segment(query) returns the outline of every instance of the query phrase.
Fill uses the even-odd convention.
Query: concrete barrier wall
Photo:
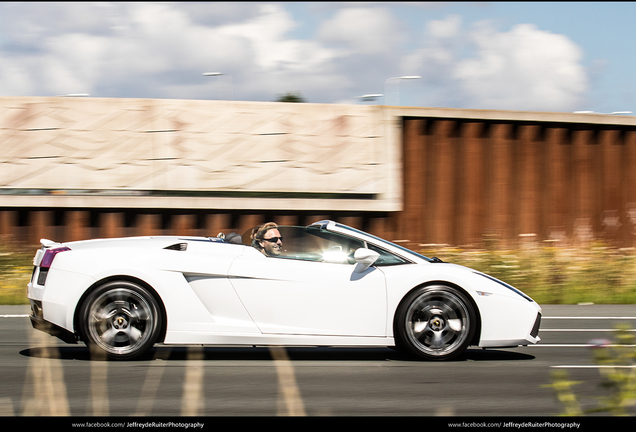
[[[59,98],[0,98],[0,205],[18,207],[43,206],[50,207],[214,209],[277,210],[303,210],[345,209],[355,211],[391,211],[399,209],[399,187],[397,149],[399,142],[387,131],[381,107],[371,106],[178,100]]]

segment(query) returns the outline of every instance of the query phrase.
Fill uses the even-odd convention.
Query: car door
[[[387,302],[385,276],[379,268],[370,267],[360,274],[355,271],[357,265],[347,262],[305,261],[304,256],[291,258],[264,257],[259,251],[248,249],[243,255],[235,259],[230,269],[230,280],[248,312],[261,331],[268,334],[324,335],[351,336],[386,336]]]

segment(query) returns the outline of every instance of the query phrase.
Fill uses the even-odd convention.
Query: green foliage
[[[282,95],[278,95],[275,101],[278,102],[303,103],[304,103],[305,99],[303,98],[299,92],[289,92]]]
[[[552,384],[542,386],[544,387],[548,387],[554,390],[555,395],[564,408],[562,415],[569,416],[579,416],[583,414],[582,410],[575,394],[572,389],[573,386],[582,383],[579,381],[571,381],[566,371],[562,370],[556,370],[552,372]]]
[[[13,305],[28,304],[28,300],[26,296],[26,289],[32,273],[33,266],[32,262],[35,251],[28,252],[19,250],[15,245],[7,244],[4,242],[0,244],[0,304],[7,305]]]
[[[552,373],[552,384],[543,386],[552,388],[557,398],[564,408],[562,415],[571,416],[577,416],[585,414],[596,414],[600,413],[621,416],[630,415],[629,408],[636,406],[636,348],[635,343],[636,339],[628,326],[620,326],[616,331],[614,343],[601,344],[593,348],[593,360],[598,365],[601,377],[600,386],[607,395],[598,397],[598,406],[584,411],[571,387],[582,382],[570,381],[567,373],[563,370],[558,370]]]
[[[605,412],[621,416],[628,415],[627,409],[636,405],[636,347],[634,347],[635,338],[627,326],[621,326],[616,333],[616,346],[603,346],[595,349],[594,354],[595,363],[603,367],[600,371],[602,378],[601,386],[609,392],[609,396],[599,398],[599,407],[592,412]]]

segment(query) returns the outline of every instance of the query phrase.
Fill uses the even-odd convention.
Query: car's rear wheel
[[[462,292],[455,288],[443,285],[432,285],[419,288],[409,294],[400,305],[397,311],[394,331],[397,346],[420,358],[432,360],[448,360],[454,358],[464,352],[472,340],[475,330],[475,325],[474,321],[475,313],[471,303]]]
[[[90,293],[83,303],[81,308],[79,325],[82,338],[92,351],[104,354],[110,359],[127,360],[138,358],[152,348],[157,339],[161,325],[161,316],[157,302],[149,291],[140,285],[127,281],[115,281],[106,283]]]

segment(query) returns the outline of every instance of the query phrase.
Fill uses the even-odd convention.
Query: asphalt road
[[[551,372],[566,370],[572,380],[581,382],[573,388],[584,409],[597,406],[596,396],[600,396],[600,368],[593,362],[590,341],[613,338],[616,323],[627,323],[636,330],[636,306],[580,306],[545,306],[540,345],[520,348],[491,350],[471,349],[460,360],[449,362],[413,361],[390,349],[348,348],[299,348],[272,350],[265,348],[157,347],[149,359],[133,362],[91,361],[85,345],[67,345],[54,338],[32,329],[28,317],[28,307],[0,305],[0,415],[53,416],[273,416],[284,415],[333,416],[442,416],[447,417],[556,416],[564,410],[550,390]]]

